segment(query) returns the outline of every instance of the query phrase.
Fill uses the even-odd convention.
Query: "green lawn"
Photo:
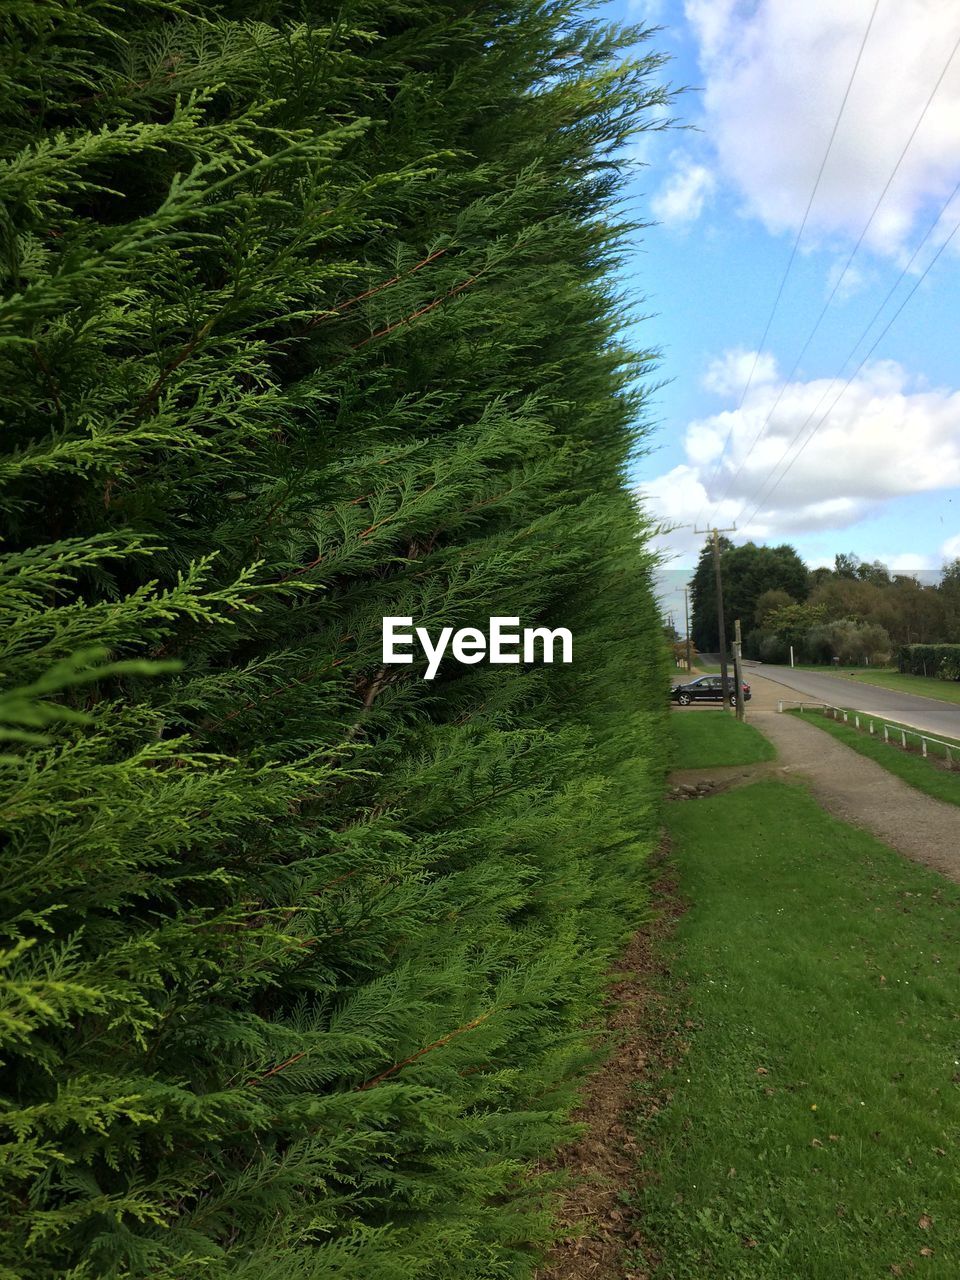
[[[653,1091],[663,1106],[638,1135],[648,1179],[633,1201],[639,1232],[661,1259],[651,1272],[659,1280],[872,1280],[897,1275],[953,1280],[960,1274],[960,1029],[956,974],[960,963],[960,887],[901,857],[871,837],[826,816],[804,788],[770,780],[702,800],[670,804],[668,822],[683,897],[691,905],[668,944],[665,1015],[689,1050]]]
[[[714,766],[747,764],[774,759],[775,752],[768,740],[749,724],[738,720],[731,714],[723,711],[677,710],[672,713],[671,720],[675,741],[674,769],[704,768]]]
[[[865,684],[880,686],[897,692],[910,693],[952,703],[960,703],[960,682],[941,680],[936,678],[902,674],[894,670],[871,668],[836,668],[821,666],[805,665],[797,668]]]
[[[792,711],[788,714],[795,714],[827,732],[861,754],[873,760],[914,787],[937,799],[960,805],[960,767],[951,773],[936,761],[946,756],[944,750],[931,743],[928,748],[932,758],[924,759],[919,752],[919,741],[914,737],[908,737],[908,744],[918,750],[904,750],[897,739],[893,744],[883,742],[881,733],[873,736],[864,730],[857,730],[852,723],[846,724],[835,721],[821,713]],[[960,742],[957,742],[955,759],[960,760]],[[865,726],[870,718],[861,715],[861,721]],[[882,721],[874,720],[878,727]]]

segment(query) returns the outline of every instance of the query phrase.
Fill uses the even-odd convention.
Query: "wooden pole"
[[[717,604],[718,635],[720,655],[721,683],[724,709],[731,710],[731,691],[728,670],[721,569],[719,537],[720,533],[736,531],[736,524],[728,529],[722,530],[716,528],[700,530],[695,527],[695,532],[709,533],[711,538],[715,572]]]
[[[688,589],[684,587],[685,621],[686,651],[688,676],[692,671],[692,644],[690,632],[689,610]]]
[[[745,707],[743,694],[741,624],[739,617],[735,621],[734,662],[736,697],[735,709],[737,720],[745,721]]]
[[[724,709],[729,710],[731,705],[729,684],[722,584],[719,541],[719,531],[715,528],[712,532],[713,556],[714,560],[717,606],[718,630],[721,682]]]

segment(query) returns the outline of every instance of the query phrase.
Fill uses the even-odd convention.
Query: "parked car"
[[[676,685],[672,691],[672,699],[684,707],[695,701],[723,702],[723,697],[721,677],[716,675],[709,675],[700,677],[687,683]],[[737,698],[733,675],[728,675],[731,705],[736,705]],[[750,700],[751,696],[750,686],[744,681],[741,688],[744,701]]]

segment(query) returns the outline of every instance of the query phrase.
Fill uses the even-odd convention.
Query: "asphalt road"
[[[745,661],[743,665],[745,678],[749,684],[750,674],[761,676],[782,686],[784,700],[791,699],[792,691],[835,705],[849,707],[879,717],[884,717],[927,732],[932,735],[960,739],[960,704],[951,704],[922,696],[891,691],[884,688],[825,674]]]

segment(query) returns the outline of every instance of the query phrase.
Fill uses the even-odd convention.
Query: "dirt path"
[[[863,757],[821,730],[793,716],[776,713],[777,700],[785,694],[782,686],[751,674],[753,697],[747,708],[747,717],[774,745],[778,754],[774,775],[801,778],[808,783],[817,799],[832,815],[867,830],[903,854],[960,883],[960,809],[922,794],[868,758]]]
[[[544,1266],[535,1273],[535,1280],[647,1280],[646,1270],[630,1270],[626,1260],[645,1247],[634,1213],[624,1207],[620,1193],[634,1194],[643,1175],[645,1152],[635,1136],[640,1115],[649,1115],[661,1104],[655,1085],[685,1051],[684,1031],[674,1025],[658,990],[668,972],[662,944],[684,909],[665,845],[652,860],[656,876],[651,887],[652,920],[633,936],[616,965],[617,978],[606,995],[606,1030],[613,1042],[612,1051],[585,1083],[581,1104],[572,1118],[586,1128],[581,1137],[557,1153],[550,1166],[570,1179],[559,1209],[559,1222],[567,1234],[557,1243]],[[636,1089],[643,1081],[650,1087],[643,1096]]]

